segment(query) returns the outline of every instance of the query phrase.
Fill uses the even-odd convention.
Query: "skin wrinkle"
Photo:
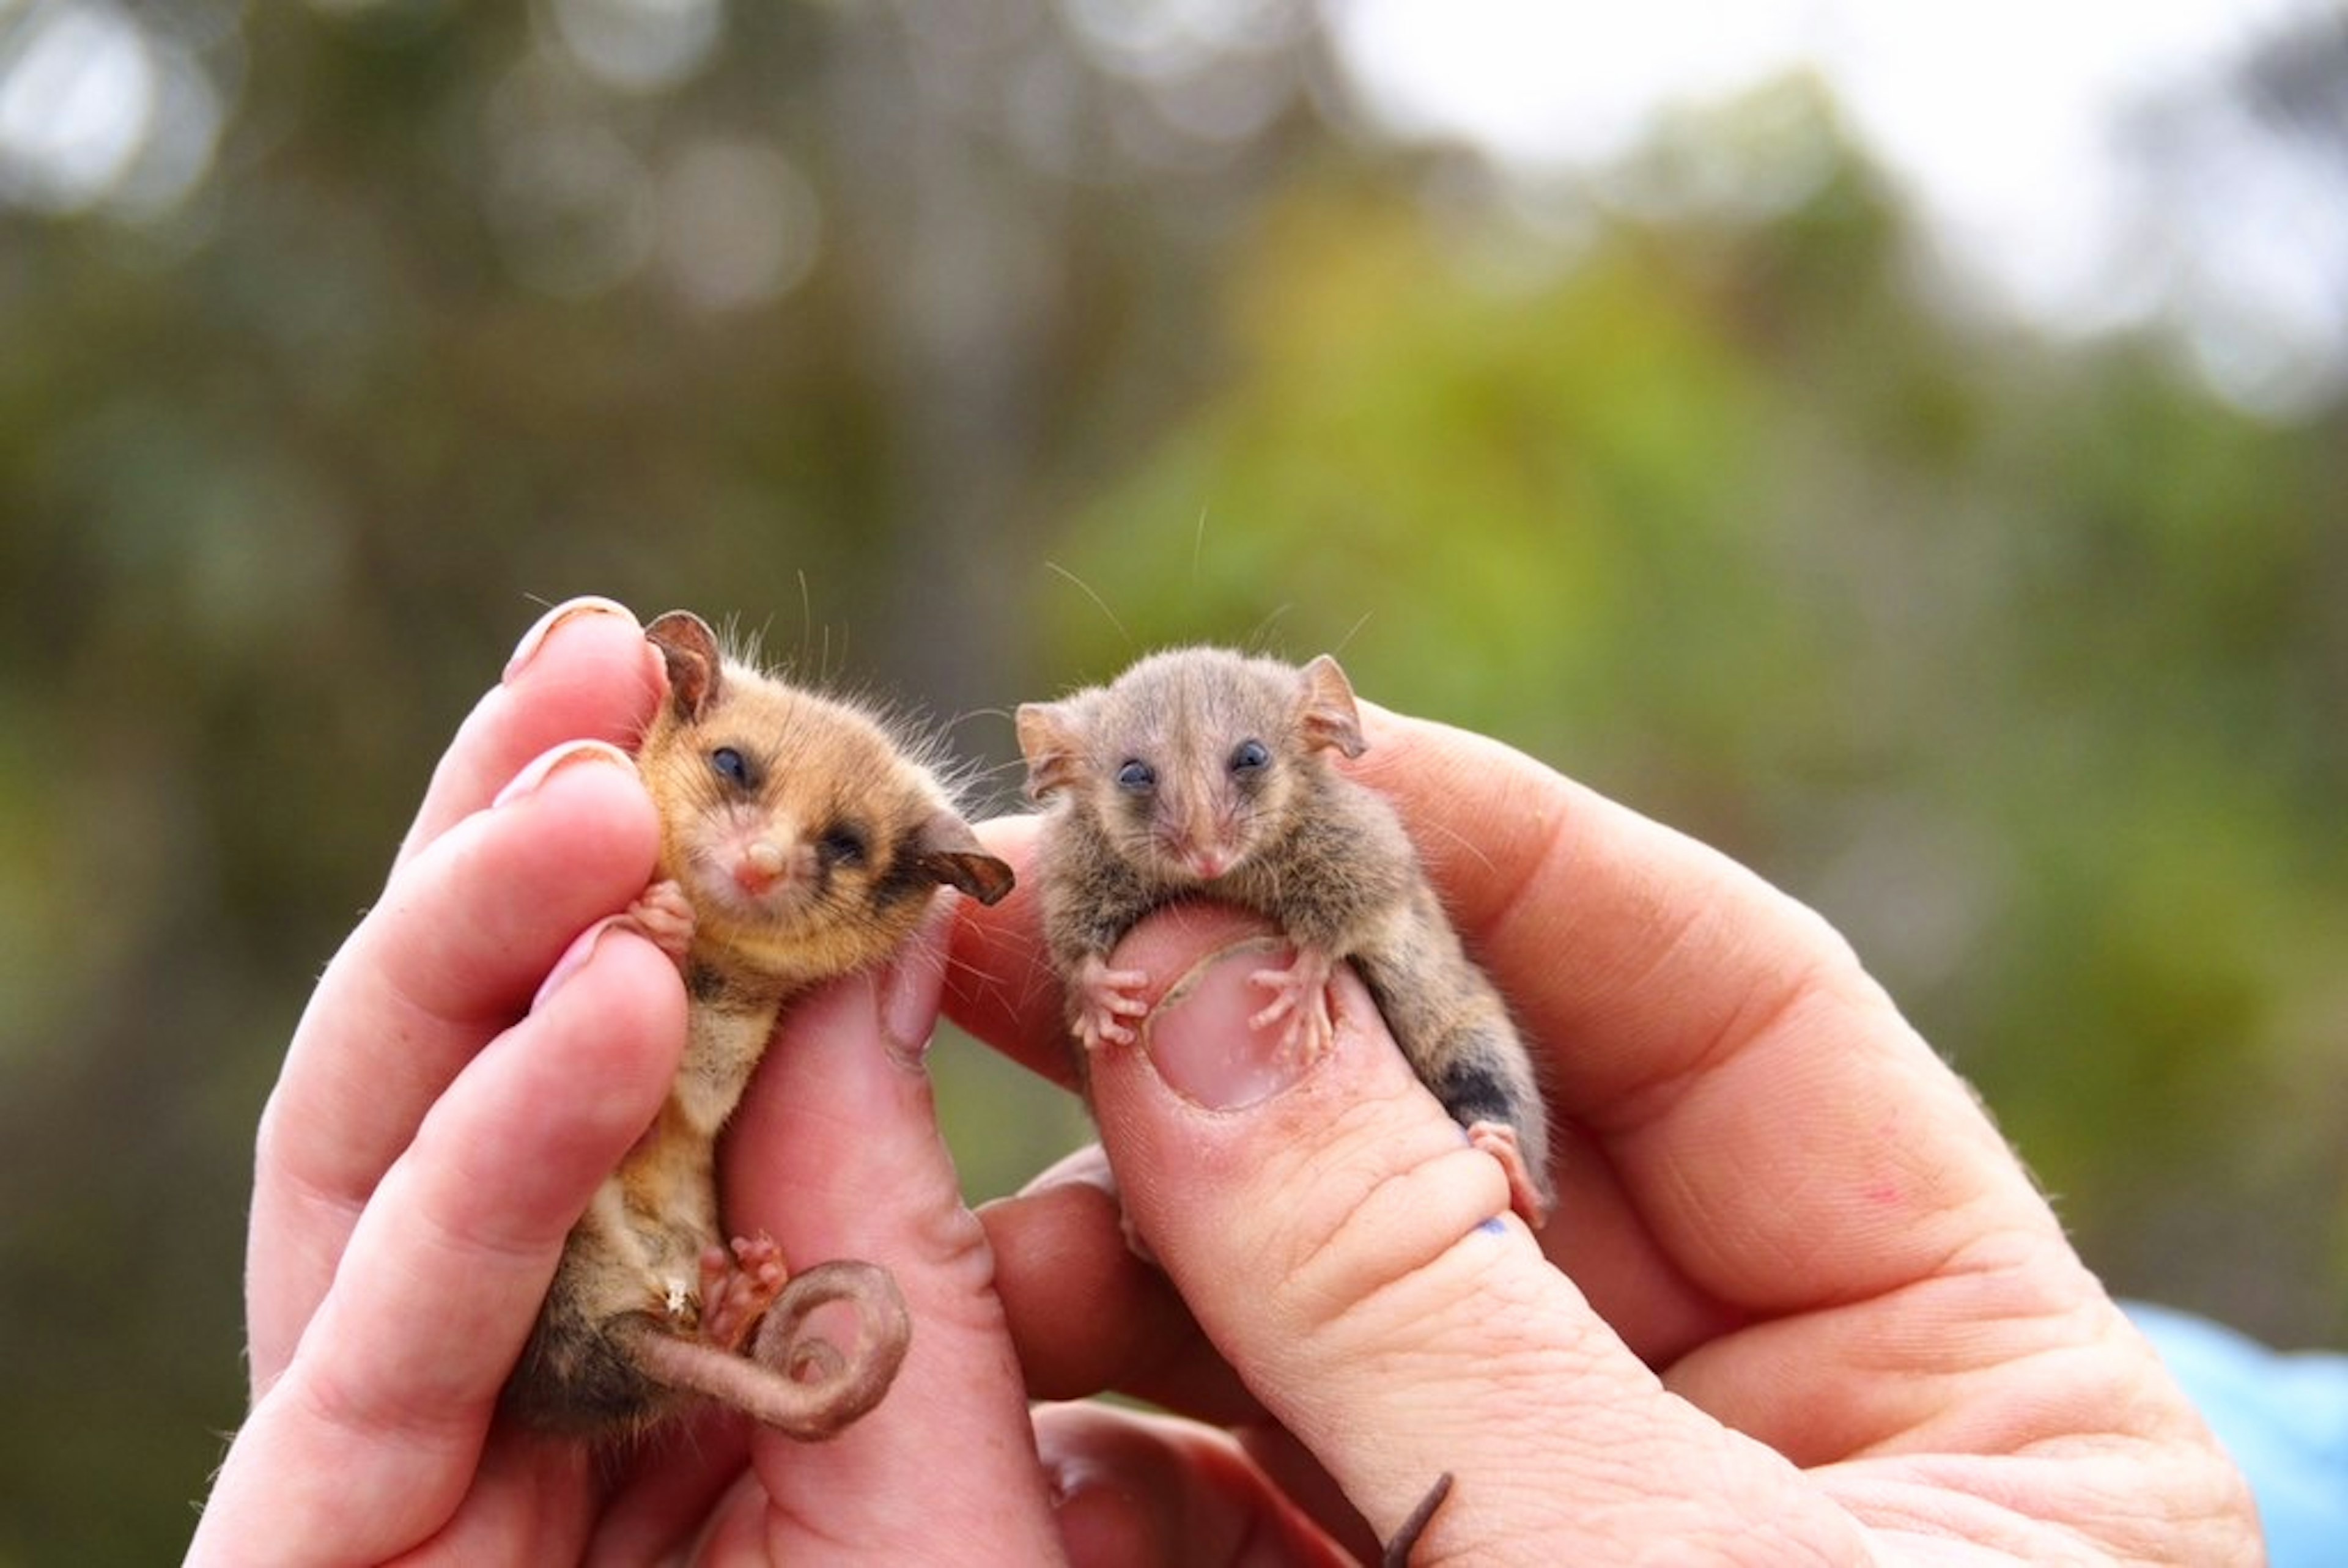
[[[1692,1461],[1710,1462],[1715,1473],[1706,1479],[1688,1481],[1677,1503],[1665,1505],[1668,1512],[1684,1516],[1684,1522],[1666,1532],[1675,1542],[1692,1539],[1709,1520],[1723,1513],[1738,1516],[1726,1506],[1734,1493],[1755,1484],[1746,1468],[1732,1461],[1732,1450],[1722,1448],[1696,1453],[1686,1452],[1675,1435],[1663,1432],[1629,1399],[1624,1409],[1609,1409],[1609,1439],[1581,1443],[1572,1454],[1571,1489],[1589,1498],[1619,1500],[1612,1503],[1594,1501],[1582,1521],[1593,1535],[1606,1535],[1609,1515],[1621,1515],[1625,1524],[1613,1532],[1625,1542],[1652,1536],[1657,1530],[1657,1503],[1643,1482],[1658,1472],[1687,1475]],[[1766,1508],[1757,1507],[1744,1514],[1755,1530],[1769,1516]]]
[[[997,1266],[994,1252],[983,1224],[973,1211],[958,1202],[950,1204],[926,1205],[932,1212],[921,1227],[928,1241],[923,1255],[932,1257],[939,1271],[953,1278],[964,1295],[983,1309],[986,1322],[1000,1322],[1001,1307],[994,1294]]]
[[[317,1213],[332,1222],[331,1232],[339,1238],[347,1235],[381,1178],[379,1174],[362,1191],[352,1191],[348,1184],[331,1184],[313,1179],[302,1163],[288,1157],[278,1095],[273,1092],[263,1111],[256,1138],[256,1170],[267,1173],[263,1181],[277,1200]]]
[[[343,1376],[343,1363],[303,1362],[297,1374],[283,1380],[273,1396],[282,1401],[289,1399],[350,1447],[373,1450],[387,1444],[405,1451],[406,1459],[394,1461],[395,1469],[429,1468],[434,1456],[455,1440],[478,1441],[479,1422],[438,1390],[419,1391],[415,1399],[383,1398],[389,1390],[383,1379],[366,1374],[355,1378]],[[320,1465],[314,1472],[322,1482],[331,1483],[335,1472],[331,1465]],[[366,1517],[366,1510],[353,1510],[357,1516]],[[372,1462],[369,1470],[384,1468]]]
[[[847,1529],[850,1515],[839,1515],[839,1524],[824,1510],[794,1511],[762,1493],[757,1501],[746,1500],[737,1504],[746,1511],[758,1507],[767,1542],[767,1562],[794,1563],[826,1554],[839,1562],[888,1560],[888,1544],[861,1532],[872,1516],[861,1511],[853,1515],[855,1525]]]
[[[354,982],[359,995],[335,1002],[357,1009],[389,1009],[399,1015],[385,1031],[392,1049],[365,1057],[328,1049],[343,1042],[305,1035],[264,1109],[258,1140],[262,1168],[294,1176],[314,1191],[334,1194],[353,1209],[366,1204],[387,1163],[382,1150],[355,1143],[321,1140],[308,1132],[309,1128],[347,1124],[352,1119],[340,1105],[375,1102],[387,1091],[381,1076],[387,1072],[399,1080],[394,1092],[426,1104],[452,1077],[431,1053],[412,1048],[419,1023],[429,1035],[461,1030],[417,1001],[383,966],[369,969],[374,983]],[[337,977],[331,972],[324,985],[338,992]],[[290,1093],[301,1103],[291,1110],[284,1102]]]
[[[1810,1472],[1814,1481],[1840,1505],[1877,1530],[1910,1532],[1942,1542],[1961,1542],[1969,1561],[1979,1560],[1979,1542],[1993,1542],[2018,1560],[2032,1562],[2195,1563],[2220,1560],[2220,1548],[2240,1544],[2229,1524],[2235,1494],[2228,1472],[2209,1454],[2185,1459],[2176,1448],[2163,1444],[2155,1451],[2170,1457],[2149,1471],[2166,1481],[2162,1496],[2172,1507],[2147,1517],[2142,1507],[2147,1471],[2129,1452],[2147,1440],[2060,1439],[2075,1454],[2046,1458],[2047,1443],[2021,1454],[1971,1456],[1928,1454],[1823,1467]],[[2172,1506],[2180,1494],[2202,1501],[2180,1515]],[[2135,1506],[2110,1506],[2120,1497],[2138,1500]],[[2120,1478],[2117,1486],[2102,1481],[2106,1472]],[[1932,1560],[1957,1560],[1952,1553],[1935,1553]]]
[[[2074,1430],[2079,1411],[2101,1409],[2099,1363],[2062,1361],[2073,1353],[2105,1354],[2094,1333],[2095,1302],[2044,1280],[2043,1260],[2016,1248],[1973,1265],[1954,1257],[1943,1269],[1865,1302],[1755,1325],[1699,1349],[1666,1374],[1666,1385],[1803,1464],[1826,1464],[1872,1455],[1997,1452]],[[1819,1406],[1807,1391],[1818,1372],[1821,1349],[1829,1362],[1858,1371],[1902,1375],[1865,1384],[1876,1394],[1866,1405]],[[2096,1375],[2055,1378],[2040,1369],[2048,1359]],[[2043,1253],[2047,1237],[2016,1238]],[[1715,1362],[1732,1368],[1725,1381],[1712,1377]],[[1783,1342],[1773,1355],[1763,1348],[1773,1338]],[[1919,1367],[1921,1353],[1936,1353],[1933,1362]]]
[[[416,1409],[462,1411],[466,1401],[450,1398],[451,1384],[460,1389],[475,1375],[475,1368],[467,1364],[446,1368],[447,1377],[411,1376],[379,1380],[372,1387],[376,1399],[370,1405],[360,1399],[368,1389],[356,1384],[349,1391],[354,1410],[375,1410],[379,1420],[405,1429],[425,1426],[412,1413]],[[509,1311],[503,1300],[478,1298],[449,1302],[443,1318],[449,1336],[465,1346],[467,1358],[477,1357],[486,1343],[510,1340],[512,1352],[519,1353],[524,1334],[502,1327]],[[532,1256],[534,1249],[500,1250],[469,1245],[435,1221],[431,1236],[447,1255],[460,1260],[478,1255],[507,1259],[551,1272],[555,1249]],[[398,1295],[387,1290],[365,1307],[352,1307],[346,1296],[330,1295],[320,1317],[336,1324],[355,1318],[362,1321]],[[345,1289],[358,1289],[376,1282],[368,1275],[344,1283]],[[446,1430],[465,1430],[466,1420],[452,1417]],[[425,1310],[424,1304],[408,1301],[409,1309]]]
[[[1341,1360],[1361,1353],[1386,1357],[1431,1353],[1450,1362],[1472,1361],[1477,1376],[1488,1378],[1512,1369],[1525,1352],[1542,1350],[1545,1343],[1535,1335],[1509,1335],[1508,1326],[1529,1318],[1534,1303],[1521,1291],[1509,1288],[1516,1279],[1495,1247],[1468,1250],[1489,1238],[1472,1231],[1411,1269],[1400,1271],[1358,1293],[1335,1312],[1311,1314],[1306,1337],[1329,1346]],[[1456,1294],[1476,1295],[1493,1310],[1477,1327],[1484,1335],[1467,1358],[1422,1339],[1414,1327],[1421,1316],[1412,1297],[1427,1293],[1440,1270],[1444,1275],[1461,1269],[1478,1282],[1463,1293],[1446,1284],[1437,1294],[1445,1300]],[[1425,1386],[1440,1386],[1448,1379],[1432,1379]]]
[[[2127,1448],[2150,1449],[2148,1441],[2113,1446],[2101,1454],[2083,1458],[2082,1470],[2092,1469],[2073,1490],[2074,1508],[2081,1510],[2079,1531],[2086,1538],[2106,1540],[2142,1557],[2157,1557],[2168,1548],[2164,1521],[2146,1517],[2138,1486],[2115,1474],[2116,1485],[2104,1481],[2104,1473],[2125,1462],[2125,1476],[2141,1475],[2144,1461],[2127,1453]],[[2206,1527],[2221,1522],[2223,1493],[2215,1488],[2195,1516]]]
[[[1643,1081],[1626,1081],[1615,1087],[1601,1114],[1585,1111],[1583,1122],[1597,1135],[1611,1140],[1627,1137],[1671,1116],[1694,1085],[1708,1081],[1716,1072],[1776,1043],[1780,1030],[1814,1000],[1819,981],[1816,967],[1783,978],[1774,972],[1758,976],[1704,1041],[1658,1063],[1656,1073]],[[1680,941],[1653,967],[1659,972],[1670,968],[1680,957]]]
[[[598,761],[561,767],[533,792],[504,805],[462,816],[396,874],[384,897],[398,905],[385,925],[405,925],[426,944],[399,953],[415,975],[467,997],[479,993],[479,954],[491,949],[514,974],[508,993],[480,999],[481,1014],[447,1014],[437,1002],[423,1002],[423,1011],[455,1023],[482,1023],[506,1007],[521,1009],[544,977],[548,960],[514,951],[520,939],[545,935],[546,902],[518,891],[551,881],[532,872],[544,862],[598,868],[607,874],[624,864],[628,876],[613,876],[613,889],[650,880],[659,840],[650,796],[632,768]],[[478,889],[461,903],[474,924],[462,930],[417,923],[407,915],[419,901],[444,901],[452,886]],[[609,889],[565,889],[582,907],[606,911]],[[497,917],[484,930],[483,916]]]
[[[1344,1305],[1334,1314],[1316,1309],[1306,1314],[1308,1322],[1327,1328],[1340,1328],[1354,1317],[1380,1312],[1394,1293],[1420,1286],[1441,1271],[1465,1266],[1489,1276],[1505,1274],[1494,1268],[1498,1254],[1478,1221],[1447,1239],[1432,1229],[1425,1230],[1426,1249],[1404,1255],[1386,1245],[1365,1247],[1361,1232],[1390,1237],[1418,1233],[1416,1226],[1396,1223],[1394,1209],[1406,1214],[1437,1206],[1414,1193],[1433,1186],[1446,1208],[1461,1207],[1452,1194],[1463,1172],[1468,1183],[1491,1188],[1489,1209],[1506,1213],[1506,1187],[1488,1158],[1464,1147],[1441,1151],[1427,1161],[1385,1179],[1358,1204],[1348,1206],[1339,1223],[1283,1274],[1282,1296],[1328,1272],[1323,1260],[1375,1257],[1379,1266],[1375,1277],[1365,1280],[1357,1265],[1340,1281],[1322,1284],[1319,1292]],[[1467,1261],[1469,1248],[1481,1248],[1472,1263]]]
[[[543,1238],[543,1225],[535,1219],[524,1223],[509,1234],[492,1234],[470,1229],[453,1222],[438,1202],[417,1205],[414,1214],[423,1225],[422,1240],[466,1264],[523,1265],[535,1268],[543,1266],[551,1272],[552,1259],[560,1253],[560,1242],[550,1247]],[[428,1124],[418,1136],[419,1158],[432,1158],[425,1144],[435,1137]],[[481,1172],[475,1179],[484,1181],[499,1179],[494,1172]],[[426,1196],[436,1199],[440,1195],[427,1188]]]
[[[457,985],[450,978],[453,968],[430,943],[433,923],[412,911],[422,901],[404,885],[387,898],[376,931],[382,942],[369,945],[366,958],[383,957],[372,949],[377,946],[407,949],[405,963],[367,963],[362,983],[375,993],[364,1006],[389,1005],[400,1015],[392,1026],[405,1042],[427,1034],[488,1037],[517,1022],[544,974],[530,975],[528,964],[517,965],[517,979],[505,994],[482,997],[474,986],[465,984],[461,993],[432,999],[417,982],[427,979],[445,988]],[[402,881],[427,876],[452,886],[480,879],[470,863],[488,858],[481,845],[444,840],[455,863],[446,868],[426,866],[406,874]],[[394,933],[408,932],[408,940],[393,940]],[[510,936],[499,946],[510,949],[515,945]],[[412,941],[418,933],[427,939],[420,944]]]

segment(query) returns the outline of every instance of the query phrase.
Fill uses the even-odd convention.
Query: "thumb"
[[[1119,948],[1114,964],[1169,979],[1143,1024],[1138,1048],[1098,1051],[1089,1064],[1094,1105],[1132,1225],[1174,1280],[1202,1327],[1261,1400],[1327,1468],[1383,1539],[1393,1533],[1444,1471],[1459,1482],[1430,1529],[1430,1542],[1492,1541],[1468,1517],[1489,1510],[1495,1534],[1514,1535],[1547,1511],[1535,1497],[1505,1495],[1531,1485],[1524,1444],[1576,1359],[1619,1399],[1655,1399],[1657,1389],[1512,1215],[1507,1177],[1497,1160],[1475,1149],[1409,1071],[1359,981],[1341,968],[1332,989],[1334,1040],[1309,1061],[1283,1048],[1281,1029],[1250,1026],[1266,994],[1251,976],[1288,962],[1286,944],[1228,911],[1179,908],[1143,923]]]

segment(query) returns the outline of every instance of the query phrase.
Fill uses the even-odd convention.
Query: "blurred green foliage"
[[[1803,82],[1673,134],[1776,146],[1793,130],[1820,173],[1768,211],[1636,219],[1596,200],[1566,237],[1520,221],[1459,158],[1397,153],[1329,123],[1303,87],[1328,67],[1305,27],[1222,64],[1288,82],[1287,107],[1241,138],[1186,141],[1063,23],[1025,8],[746,7],[688,82],[623,91],[562,62],[545,15],[398,3],[355,10],[253,9],[234,29],[240,97],[210,178],[177,215],[148,223],[0,213],[0,1144],[9,1200],[0,1222],[0,1560],[150,1560],[174,1550],[242,1401],[237,1268],[253,1122],[311,979],[372,895],[441,744],[540,605],[582,590],[732,618],[799,668],[924,701],[1012,804],[1010,705],[1108,674],[1145,647],[1206,639],[1342,655],[1368,695],[1498,734],[1750,862],[1826,912],[1986,1097],[2112,1282],[2289,1341],[2348,1337],[2348,548],[2341,413],[2274,427],[2215,402],[2148,341],[2059,344],[1962,323],[1919,294],[1909,220]],[[714,145],[804,183],[822,217],[811,269],[768,295],[713,306],[671,175]],[[945,1115],[974,1197],[1004,1192],[1084,1133],[1068,1102],[956,1039],[935,1057]],[[1053,135],[1030,126],[1036,82],[1052,84]]]

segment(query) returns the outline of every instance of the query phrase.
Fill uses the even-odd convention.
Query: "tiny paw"
[[[679,882],[665,878],[653,882],[632,904],[625,917],[682,968],[691,946],[695,927],[695,914]]]
[[[1146,971],[1110,969],[1103,957],[1089,954],[1082,962],[1075,978],[1076,1030],[1086,1050],[1095,1050],[1106,1044],[1131,1044],[1137,1038],[1136,1030],[1128,1020],[1140,1019],[1149,1009],[1147,1002],[1135,993],[1148,983]]]
[[[1271,992],[1271,999],[1249,1020],[1251,1029],[1262,1030],[1286,1020],[1280,1049],[1293,1060],[1309,1061],[1318,1056],[1334,1037],[1334,1023],[1329,1008],[1327,988],[1334,960],[1320,949],[1299,947],[1290,967],[1258,970],[1250,975],[1250,982]]]
[[[1549,1204],[1524,1157],[1516,1130],[1502,1122],[1480,1121],[1467,1128],[1468,1142],[1474,1147],[1490,1154],[1501,1163],[1508,1181],[1512,1208],[1531,1230],[1540,1231],[1549,1216]]]
[[[714,1245],[705,1250],[700,1260],[703,1301],[699,1332],[705,1341],[738,1352],[790,1277],[779,1245],[763,1234],[755,1239],[735,1238],[730,1257],[726,1250]]]

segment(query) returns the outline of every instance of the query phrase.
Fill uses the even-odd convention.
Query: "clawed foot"
[[[1549,1204],[1523,1155],[1515,1129],[1501,1122],[1479,1121],[1466,1129],[1469,1144],[1491,1155],[1500,1163],[1508,1180],[1512,1207],[1531,1230],[1540,1231],[1548,1219]]]
[[[780,1247],[769,1237],[763,1235],[754,1239],[735,1238],[730,1257],[726,1249],[714,1245],[705,1250],[700,1260],[702,1306],[698,1333],[703,1341],[738,1353],[790,1277]]]
[[[683,968],[695,934],[695,914],[680,884],[673,879],[660,879],[651,884],[632,904],[625,917]]]
[[[1136,993],[1148,982],[1144,971],[1111,969],[1100,955],[1087,955],[1079,965],[1075,979],[1077,1009],[1074,1028],[1086,1050],[1097,1050],[1106,1044],[1130,1044],[1138,1038],[1132,1021],[1146,1014],[1148,1005]]]
[[[1251,983],[1272,993],[1268,1003],[1249,1020],[1251,1029],[1262,1030],[1286,1020],[1281,1048],[1292,1061],[1308,1061],[1318,1056],[1334,1037],[1334,1022],[1330,1013],[1327,989],[1334,960],[1324,950],[1299,946],[1288,968],[1259,969],[1249,976]]]

